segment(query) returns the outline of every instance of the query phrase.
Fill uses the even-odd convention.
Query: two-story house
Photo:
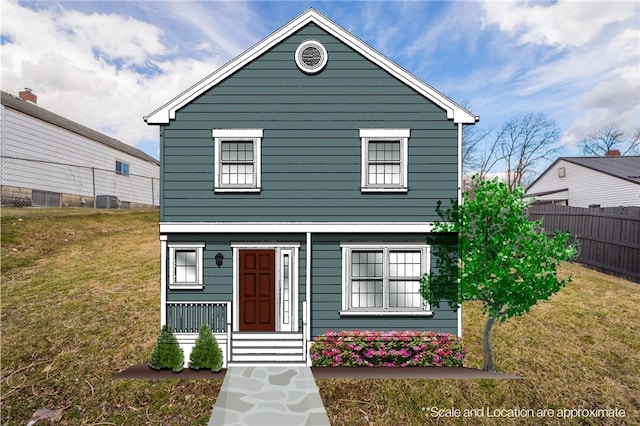
[[[225,355],[225,364],[289,362],[309,363],[308,347],[313,338],[329,330],[428,330],[461,334],[461,314],[445,305],[435,310],[418,293],[420,277],[432,268],[431,249],[426,241],[436,219],[436,202],[460,198],[462,125],[475,123],[478,118],[311,8],[148,116],[145,121],[160,128],[161,182],[160,232],[161,248],[161,322],[172,326],[187,356],[201,324],[210,323]]]

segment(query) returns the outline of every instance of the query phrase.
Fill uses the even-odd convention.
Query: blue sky
[[[481,117],[478,127],[499,128],[506,119],[519,114],[539,111],[556,120],[563,132],[564,155],[578,155],[577,142],[589,133],[611,123],[630,133],[640,126],[640,4],[636,1],[555,1],[551,2],[433,1],[298,1],[292,2],[152,1],[28,1],[2,0],[1,90],[14,94],[26,87],[33,89],[43,107],[158,156],[158,128],[146,125],[141,118],[306,10],[311,6],[432,86]]]

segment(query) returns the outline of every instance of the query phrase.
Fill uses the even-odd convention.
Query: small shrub
[[[310,352],[313,366],[326,367],[357,367],[361,366],[376,367],[402,367],[461,366],[466,352],[459,337],[446,333],[422,332],[418,331],[388,332],[364,331],[353,330],[336,333],[329,331],[315,339],[311,346]]]
[[[215,338],[210,327],[206,324],[201,326],[198,337],[190,355],[189,367],[194,370],[205,369],[211,369],[212,372],[219,372],[221,369],[223,361],[223,355]]]
[[[164,325],[159,336],[152,352],[151,359],[148,365],[152,368],[158,370],[165,368],[169,368],[176,373],[182,371],[184,362],[184,353],[171,329],[169,325]]]

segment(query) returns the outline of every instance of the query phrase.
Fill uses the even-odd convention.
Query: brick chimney
[[[25,90],[19,92],[19,97],[23,100],[34,104],[37,105],[37,96],[31,91],[33,90],[29,88],[25,88]]]
[[[621,156],[621,154],[620,150],[610,150],[605,153],[605,157],[617,157]]]

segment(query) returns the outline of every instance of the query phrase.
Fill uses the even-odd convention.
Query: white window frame
[[[263,135],[263,129],[212,129],[212,136],[214,140],[215,157],[214,174],[214,188],[215,192],[261,192],[261,142]],[[222,143],[226,141],[233,142],[247,142],[249,141],[253,143],[254,163],[254,182],[249,185],[245,184],[239,185],[222,184],[221,175],[221,153]]]
[[[421,255],[421,275],[430,270],[430,246],[423,244],[399,243],[341,243],[342,257],[342,308],[340,312],[340,316],[432,316],[433,314],[427,301],[423,299],[421,307],[417,308],[393,308],[389,307],[389,251],[420,251]],[[351,308],[351,255],[353,251],[363,251],[365,250],[370,251],[374,250],[383,251],[383,308]]]
[[[361,192],[408,192],[408,140],[410,136],[410,129],[359,129],[359,133],[361,141]],[[369,164],[368,153],[369,142],[383,142],[386,141],[400,141],[400,184],[370,184],[368,181],[368,168]]]
[[[178,243],[168,243],[169,253],[168,271],[169,283],[169,289],[187,289],[191,290],[204,288],[203,275],[203,253],[205,245],[204,243],[191,243],[182,242]],[[195,251],[196,255],[196,282],[177,282],[175,274],[176,251],[189,251],[187,250]]]

